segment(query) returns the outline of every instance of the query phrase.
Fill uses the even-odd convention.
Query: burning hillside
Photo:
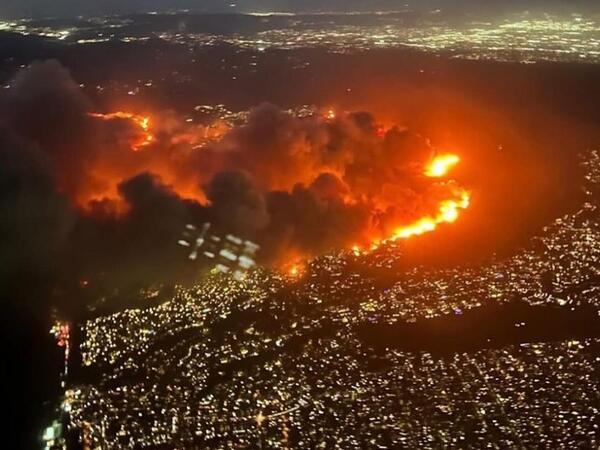
[[[381,124],[368,112],[340,112],[331,110],[300,117],[266,103],[251,110],[244,124],[226,127],[195,124],[167,112],[98,112],[63,68],[55,62],[33,64],[18,75],[10,91],[3,114],[4,130],[26,146],[18,152],[21,158],[41,157],[49,161],[47,191],[70,202],[70,227],[65,237],[68,250],[83,267],[102,267],[114,257],[145,272],[149,259],[158,268],[176,259],[172,246],[185,222],[208,221],[223,233],[235,233],[262,245],[262,263],[280,265],[292,258],[306,258],[334,248],[373,248],[383,242],[403,239],[433,231],[441,224],[455,222],[470,202],[470,193],[449,176],[461,159],[456,155],[438,152],[426,139],[397,125]],[[84,260],[89,254],[94,255],[94,262]],[[150,253],[153,258],[139,258]]]
[[[255,238],[272,223],[273,213],[302,212],[301,198],[294,199],[294,193],[301,193],[312,201],[316,214],[331,212],[354,214],[359,221],[348,233],[347,242],[337,242],[338,246],[346,247],[357,240],[372,247],[382,242],[403,239],[433,231],[439,224],[456,222],[461,211],[469,206],[470,194],[447,176],[461,158],[453,154],[438,154],[422,139],[396,127],[385,129],[368,113],[335,114],[330,109],[323,115],[298,118],[271,105],[262,105],[251,112],[247,123],[229,130],[208,146],[193,151],[180,136],[167,135],[158,141],[151,130],[148,117],[122,112],[104,114],[92,113],[88,116],[106,121],[128,121],[139,128],[138,133],[127,142],[134,153],[147,146],[148,154],[140,158],[134,172],[151,172],[167,183],[170,188],[183,199],[188,196],[218,213],[214,218],[225,231],[234,231]],[[306,254],[306,249],[298,248],[293,238],[287,244],[295,253]],[[284,225],[288,232],[295,232],[296,224],[293,219]],[[277,199],[291,200],[291,204],[278,206]],[[189,129],[185,134],[194,136]],[[180,146],[169,144],[176,141]]]

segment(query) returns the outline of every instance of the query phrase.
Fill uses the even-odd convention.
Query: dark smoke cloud
[[[268,260],[281,264],[285,264],[285,258],[302,256],[307,254],[314,255],[327,251],[333,248],[347,248],[349,243],[349,236],[359,238],[360,234],[369,224],[369,215],[366,209],[359,205],[346,205],[336,196],[324,196],[312,189],[297,185],[291,193],[279,191],[269,193],[268,197],[269,211],[271,219],[269,225],[262,235],[260,241],[264,247],[263,256]],[[329,193],[335,192],[331,189]]]
[[[174,280],[179,276],[187,274],[185,256],[175,244],[186,224],[206,221],[205,209],[195,202],[183,199],[176,194],[169,186],[164,185],[157,176],[147,173],[143,173],[119,184],[119,191],[128,207],[127,213],[123,215],[113,213],[111,202],[99,202],[86,214],[81,215],[71,234],[71,241],[69,262],[72,266],[72,271],[77,273],[81,279],[93,279],[99,276],[106,282],[119,286],[126,286],[132,283],[150,283],[168,280]]]
[[[255,236],[257,228],[263,230],[257,234],[264,247],[263,256],[269,262],[278,261],[290,254],[312,255],[331,248],[347,247],[350,242],[363,243],[373,236],[386,236],[396,226],[433,209],[438,199],[431,182],[422,175],[423,165],[435,154],[428,141],[408,131],[394,127],[387,129],[378,124],[373,116],[366,112],[351,113],[334,118],[321,117],[297,118],[271,104],[262,104],[251,111],[247,123],[232,130],[213,146],[200,153],[188,169],[219,180],[219,184],[225,185],[219,172],[227,172],[228,194],[209,199],[215,204],[231,205],[220,211],[219,222],[226,227]],[[230,198],[240,199],[244,205],[234,205]],[[266,206],[267,220],[262,210],[263,202]],[[438,190],[449,190],[437,185]],[[224,203],[219,200],[224,197],[228,198]],[[250,174],[243,178],[239,173]]]
[[[0,292],[5,288],[12,288],[28,281],[42,282],[53,273],[67,239],[68,231],[74,219],[74,215],[67,200],[56,192],[52,178],[47,169],[47,159],[36,147],[23,142],[4,129],[0,129]]]
[[[184,254],[176,244],[186,224],[211,222],[216,232],[236,234],[256,241],[263,247],[259,256],[264,264],[281,264],[292,257],[305,257],[382,236],[397,225],[427,211],[452,187],[433,184],[422,176],[422,166],[434,153],[428,141],[401,128],[384,128],[367,112],[343,114],[336,118],[317,116],[300,119],[268,103],[251,110],[247,122],[226,132],[218,141],[200,150],[190,149],[199,131],[169,115],[154,117],[156,141],[141,151],[131,150],[143,135],[139,125],[126,117],[103,120],[89,116],[94,108],[67,71],[56,61],[35,63],[17,75],[0,104],[2,127],[0,158],[7,163],[1,166],[0,194],[3,238],[11,242],[3,245],[0,260],[7,267],[56,273],[57,278],[73,283],[84,279],[101,280],[114,286],[176,280],[191,272]]]
[[[71,77],[68,71],[56,61],[33,63],[29,68],[20,72],[13,81],[12,86],[5,101],[3,114],[6,120],[15,133],[41,149],[47,158],[55,174],[68,173],[68,176],[57,177],[63,190],[74,193],[83,181],[78,175],[84,173],[86,164],[90,161],[82,153],[92,145],[90,139],[92,133],[85,113],[89,110],[89,102]]]
[[[249,176],[242,172],[233,171],[231,172],[220,172],[213,178],[207,189],[207,196],[212,205],[212,216],[218,228],[227,230],[228,232],[253,236],[267,225],[270,219],[264,195],[258,190]]]
[[[26,296],[32,285],[40,286],[62,280],[75,284],[82,277],[101,277],[117,284],[129,279],[134,282],[165,279],[172,275],[183,261],[174,243],[186,223],[204,219],[201,206],[194,202],[183,200],[156,177],[141,171],[138,176],[130,152],[124,151],[133,125],[118,120],[107,124],[89,119],[90,104],[68,72],[56,60],[34,64],[19,73],[12,83],[12,88],[0,100],[0,286],[7,301]],[[120,161],[136,175],[119,180],[118,193],[128,208],[126,214],[117,214],[115,204],[109,200],[93,202],[85,212],[75,205],[79,192],[106,182],[95,177],[94,170],[103,159]],[[47,295],[38,298],[47,300]]]

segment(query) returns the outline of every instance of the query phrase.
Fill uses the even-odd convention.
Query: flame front
[[[88,115],[91,117],[107,121],[118,119],[129,120],[136,124],[142,132],[140,138],[131,144],[132,150],[138,151],[154,142],[156,137],[150,132],[150,117],[138,115],[126,112],[119,111],[112,113],[89,113]]]
[[[436,157],[426,169],[425,176],[439,178],[447,175],[451,168],[460,162],[460,158],[456,155],[452,154],[448,154],[442,155]]]
[[[406,239],[435,231],[438,225],[445,223],[454,223],[460,217],[460,211],[469,208],[471,201],[471,196],[469,192],[459,187],[455,198],[442,201],[439,205],[437,213],[434,215],[424,217],[409,225],[397,228],[392,235],[386,240],[393,242],[402,239]],[[461,160],[457,155],[449,154],[436,156],[426,167],[424,173],[426,177],[440,178],[448,174],[449,170]],[[375,243],[372,247],[377,248],[380,243]]]
[[[446,200],[440,203],[439,210],[435,216],[431,216],[425,217],[410,225],[403,227],[397,229],[389,240],[394,241],[424,234],[435,230],[439,224],[446,223],[453,223],[459,218],[460,210],[469,208],[470,202],[470,194],[463,190],[460,195],[460,199]]]

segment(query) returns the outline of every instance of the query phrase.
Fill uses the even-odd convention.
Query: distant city
[[[153,13],[142,15],[94,18],[77,20],[22,20],[0,23],[0,30],[43,37],[80,45],[113,41],[132,42],[156,39],[187,45],[191,48],[222,43],[256,50],[322,47],[334,52],[357,52],[378,48],[411,48],[422,51],[450,55],[458,58],[523,62],[554,61],[595,63],[600,61],[600,19],[590,15],[573,14],[564,16],[525,12],[494,20],[459,20],[440,11],[433,11],[428,13],[407,12],[298,15],[294,14],[202,15],[175,12],[171,14]]]

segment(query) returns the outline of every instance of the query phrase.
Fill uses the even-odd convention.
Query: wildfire
[[[440,177],[446,176],[450,169],[454,166],[460,162],[460,158],[456,155],[450,154],[437,156],[426,169],[425,174],[426,176],[439,178]]]
[[[460,210],[467,209],[470,204],[470,194],[463,190],[460,194],[460,198],[453,200],[446,200],[440,203],[438,213],[434,216],[425,217],[410,225],[397,229],[389,240],[394,241],[424,234],[435,230],[439,224],[446,223],[454,223],[458,218],[460,214]]]
[[[302,277],[306,272],[307,268],[306,264],[306,260],[298,258],[294,258],[294,262],[285,264],[281,268],[282,272],[286,274],[289,278],[294,279],[298,279]]]
[[[435,231],[439,225],[455,223],[459,218],[461,211],[468,209],[471,203],[471,195],[469,191],[453,184],[453,188],[449,198],[443,200],[438,204],[437,211],[433,214],[425,216],[408,225],[396,228],[386,239],[372,239],[366,247],[356,244],[349,247],[350,252],[357,257],[368,254],[378,249],[383,244],[411,238]],[[452,154],[446,154],[434,158],[424,169],[424,176],[435,178],[441,178],[447,175],[452,167],[460,162],[460,157]],[[291,278],[298,278],[304,270],[300,262],[286,265],[281,269]]]
[[[89,113],[88,115],[91,117],[107,121],[116,119],[129,120],[136,124],[142,132],[141,137],[132,144],[132,148],[134,151],[138,151],[154,142],[155,137],[150,130],[150,117],[138,115],[126,112],[119,111],[117,112],[104,114],[100,113]]]
[[[422,169],[422,175],[431,179],[429,184],[435,185],[439,190],[432,191],[437,195],[445,194],[437,204],[423,203],[430,206],[414,222],[401,224],[402,216],[386,218],[383,222],[373,221],[378,226],[371,228],[367,228],[365,234],[358,236],[361,244],[350,247],[353,254],[357,257],[378,249],[382,244],[421,235],[435,231],[439,225],[454,223],[459,219],[461,212],[469,207],[471,200],[470,193],[451,180],[445,179],[461,159],[458,155],[450,153],[442,153],[429,160]],[[139,151],[156,141],[150,117],[129,112],[118,111],[110,113],[89,113],[90,117],[101,121],[121,120],[132,127],[133,131],[126,129],[128,133],[125,143],[134,151]],[[178,176],[178,170],[171,165],[171,161],[157,161],[160,155],[155,159],[147,159],[143,156],[153,157],[145,153],[134,157],[144,165],[144,170],[157,174],[182,197],[198,199],[203,205],[207,203],[206,198],[198,193],[196,180],[182,181]],[[213,126],[191,128],[186,126],[168,139],[161,140],[161,144],[181,145],[188,144],[195,149],[201,144],[209,141],[217,143],[227,135],[230,127],[220,122]],[[282,176],[268,186],[270,189],[281,188],[285,189],[299,183],[307,183],[315,176],[312,166],[299,157],[289,161],[299,165],[298,171],[290,172],[291,184],[286,179],[280,187]],[[104,179],[117,180],[113,183],[110,192],[106,191],[91,197],[88,193],[81,203],[85,203],[92,199],[117,199],[116,204],[118,205],[119,194],[116,187],[124,176],[119,170],[109,165],[109,170],[98,169]],[[285,255],[288,263],[280,266],[282,273],[293,279],[301,278],[307,269],[302,262],[307,255]],[[347,206],[359,203],[361,186],[351,185],[346,193],[337,193]],[[332,108],[321,110],[321,121],[330,122],[345,119]],[[383,142],[391,127],[378,124],[375,129],[370,131]],[[386,208],[394,198],[388,196],[382,204],[374,202],[375,207],[371,213],[375,215]],[[264,166],[269,166],[269,161],[262,161],[255,171],[259,173],[271,173],[260,169]],[[337,173],[335,168],[325,165],[319,173]],[[242,138],[230,135],[226,142],[228,146]],[[394,180],[384,180],[381,182],[394,184]],[[213,157],[218,159],[220,154],[215,152]],[[306,145],[293,142],[289,145]],[[343,170],[338,177],[343,179]],[[306,180],[301,177],[306,175]]]
[[[435,231],[438,225],[445,223],[453,223],[459,218],[461,210],[467,209],[470,205],[471,197],[469,192],[461,188],[457,193],[455,198],[442,201],[439,205],[437,213],[434,215],[424,217],[409,225],[396,229],[392,235],[386,241],[396,241],[402,239],[406,239]],[[439,178],[447,175],[451,168],[460,162],[460,158],[457,155],[449,154],[437,156],[425,169],[424,174],[429,177],[434,177]],[[372,247],[377,248],[380,243],[376,243]]]

